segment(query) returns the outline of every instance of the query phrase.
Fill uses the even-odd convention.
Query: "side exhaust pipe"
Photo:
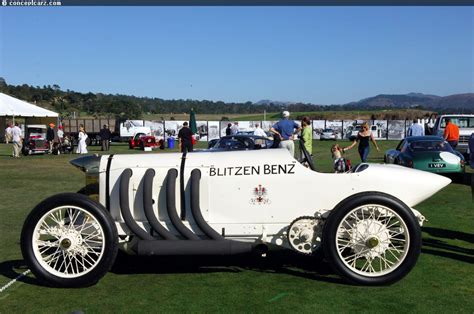
[[[192,240],[202,240],[184,225],[180,219],[177,213],[176,208],[176,180],[178,173],[176,169],[170,169],[168,172],[166,182],[166,195],[167,211],[170,219],[173,225],[181,235],[187,239]]]
[[[224,237],[211,228],[203,218],[200,206],[200,200],[199,196],[200,190],[200,184],[201,172],[198,168],[191,171],[191,208],[192,214],[196,223],[201,230],[210,238],[214,240],[223,240]]]
[[[132,170],[128,168],[123,171],[120,179],[119,196],[121,212],[127,226],[138,238],[145,240],[155,240],[154,238],[139,226],[133,218],[130,210],[129,203],[129,185],[130,179],[132,175]]]
[[[153,230],[157,232],[163,239],[168,240],[178,240],[178,238],[165,228],[161,224],[156,217],[153,211],[153,206],[152,202],[153,198],[153,179],[155,175],[155,171],[153,169],[149,169],[145,172],[144,179],[143,199],[144,209],[145,215]]]

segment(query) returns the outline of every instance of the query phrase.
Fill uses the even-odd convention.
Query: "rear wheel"
[[[323,245],[325,253],[335,271],[351,282],[367,285],[384,285],[393,283],[404,277],[415,265],[421,249],[421,232],[419,224],[410,209],[400,201],[387,195],[378,193],[366,193],[348,200],[334,210],[328,218],[323,233]]]
[[[112,265],[116,257],[118,248],[118,238],[116,228],[109,214],[102,206],[83,195],[72,193],[63,193],[51,197],[38,204],[28,216],[23,226],[21,238],[21,247],[23,256],[32,271],[38,279],[50,285],[64,287],[79,287],[92,285],[105,275]]]

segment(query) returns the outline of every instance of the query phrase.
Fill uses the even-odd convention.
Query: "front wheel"
[[[118,249],[118,238],[116,228],[109,214],[103,207],[86,196],[74,193],[64,193],[50,197],[38,204],[28,216],[23,226],[21,237],[21,248],[23,256],[31,270],[38,279],[50,285],[62,287],[80,287],[92,285],[105,275],[115,261]]]
[[[415,265],[421,249],[421,229],[415,217],[409,208],[400,201],[388,195],[375,193],[367,193],[351,198],[335,208],[328,218],[323,233],[323,245],[325,256],[329,259],[334,270],[353,283],[368,285],[386,285],[397,281],[404,277]]]

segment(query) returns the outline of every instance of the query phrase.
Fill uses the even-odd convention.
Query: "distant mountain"
[[[376,96],[360,100],[360,101],[348,103],[342,106],[349,108],[365,108],[369,109],[392,108],[420,108],[438,110],[436,111],[463,110],[474,111],[474,93],[457,94],[443,97],[434,95],[429,95],[418,93],[409,93],[400,95],[380,94]]]
[[[268,105],[272,104],[282,106],[287,106],[293,104],[295,104],[295,102],[283,101],[277,101],[265,99],[264,100],[260,100],[255,103],[255,104],[260,105]]]

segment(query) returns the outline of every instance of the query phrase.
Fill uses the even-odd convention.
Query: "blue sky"
[[[0,8],[0,74],[9,84],[58,85],[62,88],[85,92],[115,93],[164,98],[203,99],[241,102],[265,99],[309,102],[319,104],[339,104],[383,93],[396,94],[418,92],[443,96],[474,91],[474,7],[94,7],[16,8]]]

